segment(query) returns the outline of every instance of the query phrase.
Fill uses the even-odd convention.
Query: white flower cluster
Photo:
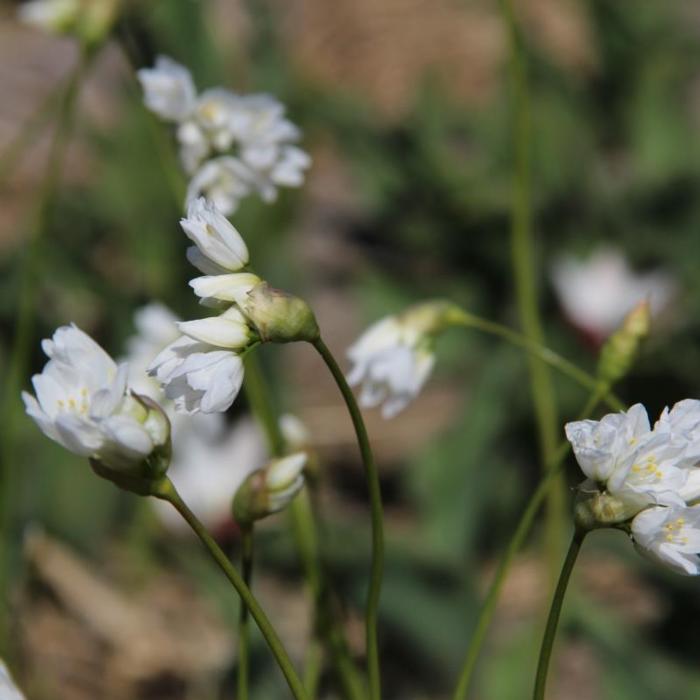
[[[372,324],[348,350],[346,354],[353,365],[347,377],[348,383],[352,386],[361,385],[359,400],[363,407],[370,408],[382,405],[382,416],[386,419],[392,418],[400,412],[416,397],[431,374],[435,361],[433,346],[435,338],[449,323],[449,316],[452,306],[441,302],[428,301],[411,307],[401,314],[388,316]]]
[[[670,410],[666,408],[652,429],[645,408],[640,404],[633,405],[627,412],[606,415],[601,421],[586,420],[566,424],[566,433],[581,469],[604,495],[610,524],[631,521],[631,535],[639,551],[683,574],[699,575],[700,569],[700,505],[695,505],[700,493],[700,401],[687,399],[678,403]]]
[[[202,412],[207,413],[221,412],[230,407],[240,390],[244,374],[241,354],[257,341],[257,334],[236,302],[243,303],[245,296],[262,281],[255,275],[241,271],[248,262],[248,250],[238,231],[217,209],[215,205],[199,198],[189,206],[187,218],[182,219],[181,226],[195,245],[188,250],[188,259],[206,275],[190,281],[195,292],[207,305],[224,305],[228,307],[218,316],[176,323],[182,334],[165,348],[150,364],[148,371],[164,388],[166,396],[175,402],[177,410],[188,413]]]
[[[278,187],[298,187],[303,183],[305,170],[311,165],[310,157],[295,144],[301,135],[299,129],[285,117],[285,107],[272,96],[265,94],[239,95],[222,88],[207,89],[198,95],[189,70],[167,57],[159,56],[153,68],[139,70],[138,76],[144,90],[144,100],[147,107],[160,117],[176,124],[182,166],[191,178],[187,193],[187,205],[202,196],[213,202],[224,215],[231,215],[245,196],[255,193],[267,202],[274,201]]]
[[[51,339],[43,340],[42,347],[49,360],[42,372],[31,378],[37,397],[23,391],[22,396],[28,413],[47,436],[77,455],[94,458],[112,469],[127,470],[141,463],[159,448],[164,447],[169,441],[169,424],[166,416],[159,407],[146,403],[127,387],[128,366],[124,364],[118,366],[98,344],[75,325],[59,327]]]

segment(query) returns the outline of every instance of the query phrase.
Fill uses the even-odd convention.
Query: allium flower
[[[446,326],[446,305],[441,302],[427,302],[410,308],[401,315],[389,316],[371,325],[346,352],[353,365],[347,377],[350,386],[361,385],[360,402],[364,407],[374,407],[382,404],[382,416],[389,419],[404,409],[419,392],[431,373],[434,363],[432,348],[436,336]]]
[[[0,700],[25,700],[25,697],[15,684],[5,664],[0,660]]]
[[[619,326],[626,314],[640,302],[649,299],[652,315],[658,315],[667,307],[676,292],[676,283],[670,276],[661,272],[639,274],[632,271],[626,258],[618,249],[605,247],[594,252],[586,261],[570,256],[564,256],[555,261],[551,273],[554,289],[565,313],[573,324],[591,336],[596,343],[600,343]]]
[[[162,118],[178,122],[185,119],[191,112],[194,107],[196,96],[196,90],[190,72],[183,66],[164,56],[158,56],[154,68],[138,70],[137,75],[144,91],[144,100],[146,107]]]
[[[182,219],[180,223],[185,233],[195,244],[195,250],[189,249],[188,254],[189,261],[206,274],[220,274],[224,272],[236,272],[248,264],[249,254],[246,245],[239,233],[214,204],[200,198],[192,202],[188,208],[187,217]]]
[[[637,403],[625,413],[609,414],[600,421],[586,420],[567,424],[565,430],[579,464],[584,473],[619,504],[619,521],[625,520],[649,505],[682,506],[700,494],[700,470],[695,467],[698,460],[698,439],[671,429],[677,415],[678,405],[670,412],[666,411],[652,431],[644,407]],[[700,423],[700,402],[694,402],[695,416]],[[691,419],[684,413],[684,420]]]
[[[162,351],[152,362],[148,369],[149,374],[157,379],[164,388],[165,395],[174,402],[177,410],[189,413],[201,411],[206,413],[227,411],[240,391],[244,373],[243,363],[239,355],[232,351],[220,350],[208,344],[186,336],[181,336]]]
[[[222,156],[207,161],[193,175],[188,186],[186,198],[186,203],[189,207],[197,198],[202,197],[214,204],[223,215],[228,216],[235,212],[241,200],[255,189],[261,189],[253,172],[234,156]]]
[[[678,573],[688,575],[700,575],[700,521],[700,506],[693,507],[654,507],[645,509],[634,518],[631,524],[631,534],[638,551],[649,558],[671,568]]]
[[[286,118],[284,106],[270,95],[239,95],[222,88],[207,89],[197,97],[190,72],[184,67],[165,57],[159,57],[154,68],[138,71],[144,89],[146,106],[164,119],[178,124],[176,133],[180,148],[180,156],[184,169],[192,178],[187,191],[187,205],[201,195],[214,202],[225,215],[233,214],[244,197],[255,192],[267,202],[275,200],[278,186],[297,187],[303,183],[305,171],[311,164],[309,156],[295,145],[300,137],[299,129]]]
[[[46,435],[75,454],[95,459],[116,470],[129,470],[169,445],[169,424],[161,408],[145,402],[127,388],[127,365],[118,366],[97,343],[74,325],[59,327],[51,340],[44,340],[42,346],[49,360],[41,374],[35,375],[32,380],[37,398],[26,392],[22,394],[27,412]]]

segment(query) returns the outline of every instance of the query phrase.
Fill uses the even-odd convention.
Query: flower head
[[[101,462],[110,469],[128,471],[139,468],[152,457],[157,457],[160,469],[170,441],[168,421],[160,407],[144,398],[132,393],[127,387],[128,365],[117,365],[98,344],[75,325],[59,327],[51,339],[43,341],[42,346],[49,360],[41,374],[35,375],[32,380],[37,397],[23,391],[22,396],[28,413],[47,436],[72,452]]]
[[[373,407],[382,404],[382,415],[389,419],[404,409],[419,392],[431,373],[434,363],[432,348],[435,338],[446,326],[446,314],[449,307],[441,302],[427,302],[410,308],[400,315],[386,317],[370,326],[346,352],[353,365],[347,379],[350,385],[362,385],[359,402],[366,407]]]
[[[254,173],[237,158],[230,156],[222,156],[206,161],[193,175],[187,189],[186,202],[188,206],[201,197],[213,203],[224,216],[228,216],[235,212],[241,200],[255,189],[260,187]]]

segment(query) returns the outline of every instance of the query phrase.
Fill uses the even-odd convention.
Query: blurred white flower
[[[597,342],[601,342],[620,325],[626,314],[640,302],[649,299],[652,316],[658,315],[667,307],[676,293],[677,286],[673,278],[663,272],[635,273],[622,253],[614,248],[605,247],[597,250],[584,260],[569,255],[560,257],[552,266],[551,277],[556,294],[565,314],[573,324],[591,336]]]
[[[201,414],[186,416],[180,414],[173,427],[173,456],[168,475],[183,498],[208,528],[216,529],[230,520],[232,499],[249,474],[263,466],[267,459],[267,451],[264,438],[255,421],[249,417],[240,418],[230,428],[221,414]],[[166,526],[182,531],[187,529],[183,520],[168,503],[152,499],[154,507]]]
[[[254,173],[237,158],[230,156],[222,156],[206,161],[202,166],[192,177],[187,188],[186,205],[190,206],[198,197],[203,197],[208,201],[212,202],[223,215],[228,216],[235,212],[241,200],[255,189],[261,189],[261,185],[258,184]]]
[[[187,236],[195,243],[198,253],[189,253],[187,258],[205,274],[219,274],[223,272],[235,272],[247,265],[249,258],[248,250],[240,234],[215,205],[199,197],[189,205],[186,218],[182,219],[180,223]]]
[[[166,56],[158,56],[154,67],[149,69],[141,69],[136,73],[144,91],[144,101],[148,109],[165,119],[178,122],[185,119],[191,112],[195,105],[196,93],[195,87],[189,70]]]
[[[27,412],[47,436],[75,454],[96,459],[113,469],[126,469],[139,464],[155,450],[165,445],[169,439],[169,427],[161,411],[155,407],[151,409],[133,396],[127,388],[128,365],[123,364],[118,367],[105,351],[86,334],[73,325],[58,328],[52,339],[43,341],[42,346],[49,360],[41,374],[32,377],[36,398],[27,392],[22,393]]]
[[[16,685],[13,680],[6,665],[0,659],[0,700],[25,700],[25,697]]]
[[[408,312],[400,316],[389,316],[371,325],[346,352],[353,365],[346,379],[351,386],[362,385],[359,401],[363,407],[374,407],[382,404],[382,416],[389,419],[402,411],[419,392],[431,373],[434,363],[434,356],[431,350],[430,335],[425,333],[421,325],[413,322],[417,319],[413,313]]]
[[[640,404],[633,405],[626,413],[609,414],[600,421],[587,420],[568,423],[565,430],[582,471],[620,504],[620,517],[624,520],[650,505],[682,506],[700,495],[700,469],[696,467],[700,445],[697,434],[671,429],[682,411],[683,421],[700,423],[700,402],[694,402],[693,415],[678,404],[670,412],[666,410],[652,431],[645,408]]]
[[[186,195],[187,205],[201,195],[214,202],[227,217],[234,212],[242,199],[252,193],[258,193],[264,201],[270,202],[276,198],[278,187],[296,187],[303,184],[305,172],[311,164],[311,158],[295,144],[300,138],[300,130],[286,118],[284,106],[275,98],[267,94],[238,95],[224,88],[207,89],[197,96],[189,70],[169,59],[159,57],[154,68],[138,71],[144,90],[144,100],[147,107],[163,118],[176,123],[181,162],[187,174],[192,176]]]
[[[201,411],[205,413],[222,412],[229,408],[240,391],[244,373],[243,363],[239,355],[231,351],[217,349],[208,344],[183,335],[158,354],[148,367],[148,373],[157,379],[163,387],[166,397],[174,401],[177,410],[188,413],[195,413]]]
[[[21,21],[47,32],[52,33],[63,33],[68,32],[75,26],[81,9],[81,0],[31,0],[20,5],[17,11]]]
[[[700,506],[693,507],[652,507],[640,512],[631,523],[631,534],[638,551],[649,558],[668,567],[681,574],[690,575],[700,575],[700,510]]]

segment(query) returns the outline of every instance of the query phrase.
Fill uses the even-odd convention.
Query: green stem
[[[41,235],[50,224],[65,153],[72,127],[74,111],[82,81],[89,65],[91,54],[83,51],[67,82],[60,104],[50,148],[46,172],[39,197],[38,213],[26,245],[20,265],[20,286],[13,344],[9,354],[4,394],[0,416],[4,431],[0,455],[0,532],[7,533],[11,523],[10,509],[15,488],[12,464],[15,450],[15,436],[16,408],[19,402],[19,391],[26,373],[33,328],[39,272],[39,258]],[[6,598],[5,591],[8,581],[8,547],[0,547],[0,606]],[[0,646],[4,643],[6,614],[0,609]]]
[[[295,700],[309,700],[305,690],[281,641],[269,620],[242,577],[228,559],[224,553],[202,524],[181,498],[170,480],[165,478],[155,496],[171,503],[185,520],[199,538],[208,552],[229,580],[242,600],[242,604],[247,607],[266,641],[286,679]]]
[[[525,350],[579,384],[584,388],[594,391],[599,387],[601,381],[546,346],[501,324],[479,317],[471,313],[460,309],[458,314],[454,315],[453,320],[467,328],[472,328],[493,336],[498,337],[512,344]],[[624,410],[624,403],[611,391],[602,398],[613,410],[618,411]]]
[[[316,699],[320,677],[323,666],[323,648],[317,639],[313,639],[309,648],[303,674],[304,684],[311,700]]]
[[[330,371],[343,397],[352,420],[363,462],[370,500],[372,535],[372,557],[369,586],[366,607],[366,641],[369,693],[370,700],[381,700],[381,681],[377,633],[379,604],[383,574],[384,556],[383,513],[379,475],[375,464],[364,421],[352,391],[346,381],[343,373],[331,352],[320,337],[312,343]]]
[[[546,474],[530,498],[502,557],[486,596],[467,650],[457,686],[452,700],[465,700],[486,634],[493,618],[504,582],[517,553],[522,546],[531,528],[537,513],[550,488],[559,474],[564,459],[568,453],[570,446],[569,441],[563,441],[558,447],[552,463],[547,466]],[[579,419],[585,419],[591,414],[608,390],[608,386],[600,385],[598,389],[593,393],[579,415]]]
[[[249,650],[250,646],[249,633],[249,610],[242,600],[239,615],[238,642],[239,646],[238,661],[238,672],[237,685],[238,691],[237,700],[248,700],[249,674]],[[241,538],[241,563],[243,579],[247,587],[251,589],[253,562],[253,524],[242,527]]]
[[[538,306],[531,207],[530,162],[530,147],[531,125],[525,61],[519,38],[511,0],[501,0],[500,5],[508,37],[510,50],[509,70],[512,89],[514,114],[513,133],[515,153],[515,173],[511,230],[512,264],[519,315],[525,335],[541,345],[545,343]],[[530,384],[543,464],[551,462],[556,448],[558,423],[556,401],[550,373],[541,358],[531,355],[529,359]],[[548,556],[554,577],[555,563],[559,556],[564,508],[564,482],[560,480],[548,493],[546,536]]]
[[[317,619],[321,620],[319,631],[330,651],[333,664],[345,694],[351,700],[361,700],[365,697],[361,679],[350,656],[342,627],[333,611],[330,597],[327,593],[326,579],[321,565],[316,523],[308,492],[304,488],[293,501],[290,507],[294,536],[304,572],[314,603]],[[245,391],[252,410],[265,433],[273,456],[283,456],[285,446],[278,419],[269,398],[269,393],[256,355],[251,353],[245,357],[246,368]],[[304,675],[305,679],[312,678],[313,665],[321,661],[312,646],[307,662],[309,667]],[[313,698],[313,687],[305,683],[306,690]]]
[[[533,700],[544,700],[545,691],[548,669],[559,619],[568,584],[582,544],[587,532],[577,528],[575,531],[564,562],[554,594],[549,613],[541,646],[533,696]]]

